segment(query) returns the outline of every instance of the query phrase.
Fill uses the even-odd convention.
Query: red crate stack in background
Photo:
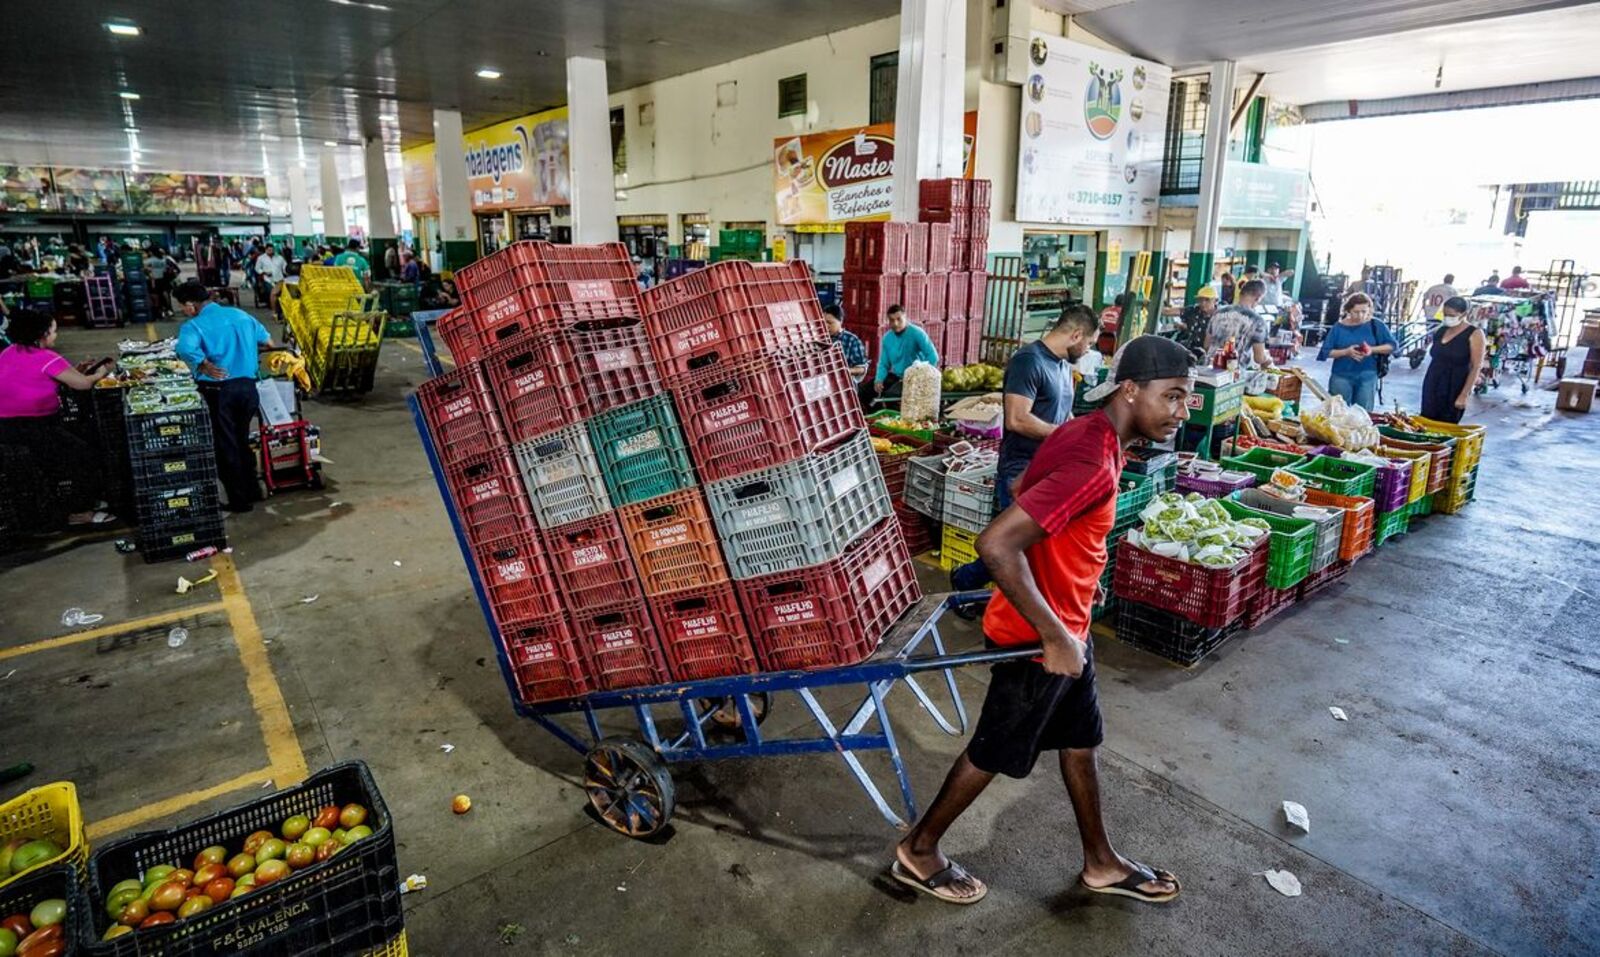
[[[984,319],[983,299],[987,289],[986,276],[987,238],[989,230],[991,184],[985,180],[942,179],[921,181],[919,185],[919,219],[947,232],[949,243],[947,254],[950,278],[943,304],[945,312],[944,340],[938,344],[943,363],[946,367],[980,362],[982,330]]]

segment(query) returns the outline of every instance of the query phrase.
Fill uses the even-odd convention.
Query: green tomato
[[[369,826],[362,824],[348,830],[343,840],[343,844],[352,844],[361,839],[372,836],[373,831]]]
[[[164,882],[168,875],[174,872],[176,868],[169,865],[158,865],[148,869],[145,873],[143,880],[144,887],[147,888]]]
[[[132,887],[127,886],[128,882],[122,882],[113,889],[106,902],[106,911],[113,921],[118,918],[127,904],[133,900],[140,898],[143,892],[135,881]]]
[[[64,899],[45,899],[35,905],[30,914],[30,919],[36,929],[46,927],[63,922],[66,916],[67,906]]]
[[[19,940],[18,936],[14,931],[4,928],[0,928],[0,957],[12,957],[16,952]]]
[[[303,834],[301,842],[315,848],[328,841],[332,836],[331,832],[326,828],[320,827],[312,827]]]

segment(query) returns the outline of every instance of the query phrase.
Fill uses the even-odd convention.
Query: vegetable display
[[[1156,554],[1210,567],[1230,567],[1247,558],[1254,543],[1271,530],[1269,524],[1262,518],[1232,519],[1218,502],[1192,492],[1185,496],[1171,491],[1155,497],[1139,514],[1144,526],[1128,533],[1129,542]]]
[[[954,392],[983,391],[999,390],[1003,386],[1004,370],[984,362],[946,369],[942,375],[942,386],[944,390]]]
[[[40,901],[27,913],[13,913],[0,920],[0,957],[55,957],[66,952],[68,942],[64,938],[65,931],[63,926],[67,913],[67,903],[64,899],[54,898]]]
[[[19,837],[11,839],[0,845],[0,880],[18,876],[31,869],[61,856],[64,852],[62,847],[49,838],[32,839]]]
[[[871,442],[875,453],[880,454],[892,455],[909,454],[915,452],[916,448],[898,443],[885,437],[873,436]]]

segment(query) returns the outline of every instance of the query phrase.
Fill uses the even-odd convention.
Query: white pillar
[[[569,57],[567,61],[568,136],[573,242],[578,244],[614,242],[618,237],[607,84],[605,60],[599,58]]]
[[[901,0],[901,23],[895,123],[895,169],[892,219],[915,222],[919,204],[919,179],[959,177],[963,175],[964,100],[966,61],[966,9],[961,0]]]
[[[1232,61],[1220,61],[1211,66],[1209,84],[1209,99],[1204,137],[1200,191],[1197,200],[1196,220],[1190,246],[1187,294],[1191,298],[1198,289],[1212,281],[1220,220],[1221,203],[1226,169],[1236,73],[1236,64]]]
[[[324,148],[320,155],[320,182],[323,213],[323,235],[327,237],[342,238],[348,235],[344,211],[342,194],[335,154],[331,148]]]
[[[440,237],[443,242],[469,242],[475,240],[474,227],[466,167],[461,116],[459,112],[435,109],[433,116],[436,173],[438,178]]]
[[[312,222],[310,202],[304,167],[292,162],[287,170],[292,234],[298,237],[312,235]]]
[[[367,139],[364,150],[365,170],[365,187],[369,224],[369,238],[397,238],[384,144],[381,138]]]

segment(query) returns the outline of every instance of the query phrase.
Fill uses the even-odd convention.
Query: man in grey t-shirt
[[[1238,293],[1238,302],[1218,312],[1211,322],[1206,341],[1206,353],[1208,360],[1224,348],[1229,340],[1233,340],[1241,368],[1267,368],[1273,364],[1266,350],[1268,323],[1255,310],[1255,305],[1260,301],[1265,289],[1264,283],[1258,279],[1253,279],[1240,286]]]

